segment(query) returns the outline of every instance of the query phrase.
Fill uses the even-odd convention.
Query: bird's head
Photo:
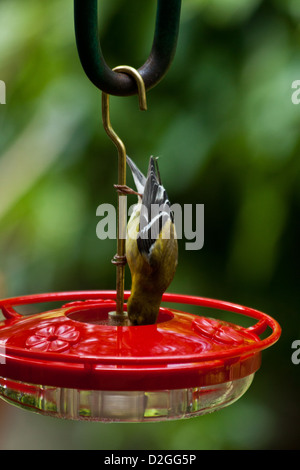
[[[128,301],[127,306],[127,310],[129,319],[132,326],[143,325],[155,324],[157,320],[161,300],[161,296],[157,299],[153,297],[148,299],[144,296],[145,297],[135,296],[131,296]]]

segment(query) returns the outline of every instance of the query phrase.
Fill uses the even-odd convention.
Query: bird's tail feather
[[[136,187],[138,193],[142,194],[144,193],[144,189],[146,182],[146,178],[143,173],[139,170],[135,163],[127,156],[127,163],[131,170]]]

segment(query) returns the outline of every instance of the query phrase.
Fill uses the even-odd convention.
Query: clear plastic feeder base
[[[190,418],[210,413],[230,405],[244,394],[252,383],[254,373],[244,378],[216,385],[174,390],[166,390],[143,392],[145,391],[108,391],[71,389],[27,384],[2,378],[0,380],[0,392],[2,399],[11,404],[43,415],[72,420],[111,422],[150,422],[179,419]]]

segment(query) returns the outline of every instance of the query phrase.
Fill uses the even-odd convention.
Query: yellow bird
[[[127,162],[131,170],[138,194],[138,203],[135,205],[127,226],[126,255],[132,278],[131,295],[127,304],[128,317],[131,325],[143,325],[156,323],[163,294],[173,279],[176,270],[178,259],[178,247],[174,222],[174,215],[170,207],[170,203],[165,188],[162,186],[156,157],[150,157],[147,178],[143,175],[132,160],[127,156]]]

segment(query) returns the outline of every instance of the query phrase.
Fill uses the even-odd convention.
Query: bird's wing
[[[165,223],[170,219],[173,221],[173,214],[170,208],[170,204],[167,193],[164,187],[161,185],[157,163],[153,156],[150,159],[146,183],[145,185],[140,216],[140,220],[139,235],[137,239],[138,248],[141,254],[144,254],[149,261],[151,257],[151,250],[161,231]]]
[[[131,170],[136,187],[138,193],[142,194],[144,193],[144,189],[146,182],[146,178],[133,161],[127,156],[126,158],[129,166]]]

